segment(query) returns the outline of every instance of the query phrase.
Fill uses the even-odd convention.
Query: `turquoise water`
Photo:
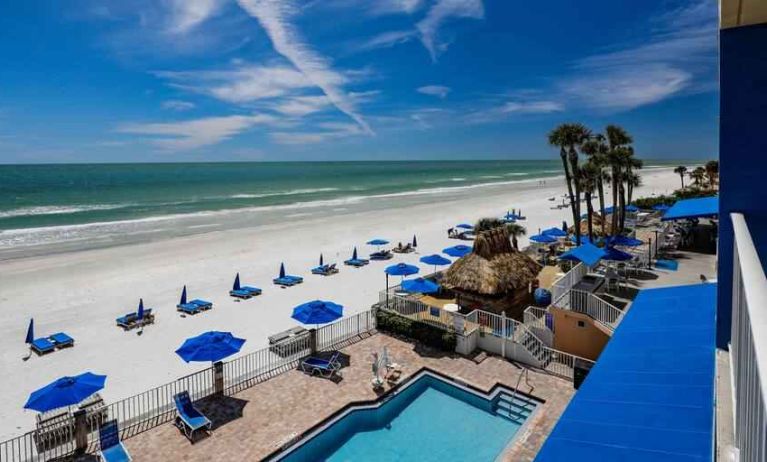
[[[420,378],[402,392],[376,409],[356,410],[351,412],[282,460],[292,462],[325,461],[332,462],[365,461],[373,462],[394,461],[444,462],[453,461],[493,461],[509,443],[522,425],[493,413],[491,402],[429,375]]]

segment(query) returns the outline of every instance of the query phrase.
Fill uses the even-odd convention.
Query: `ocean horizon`
[[[264,162],[10,165],[0,165],[0,249],[68,241],[106,240],[110,235],[119,240],[130,234],[180,235],[204,232],[216,227],[234,225],[246,215],[260,223],[287,218],[298,218],[322,207],[327,213],[344,212],[350,205],[360,206],[378,199],[431,200],[436,195],[460,194],[464,190],[562,176],[561,160],[434,161]],[[647,168],[677,165],[680,160],[646,161]],[[176,226],[180,220],[185,222],[184,226]]]

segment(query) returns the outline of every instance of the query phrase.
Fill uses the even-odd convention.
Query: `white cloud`
[[[327,122],[318,124],[320,130],[314,131],[284,132],[276,132],[271,134],[271,137],[274,142],[285,145],[296,145],[315,144],[333,140],[346,139],[352,136],[359,136],[367,134],[359,125],[350,123]]]
[[[183,111],[187,111],[192,109],[196,107],[194,103],[186,101],[178,100],[169,100],[162,102],[162,108],[164,109],[182,112]]]
[[[157,75],[168,79],[179,87],[206,94],[230,103],[243,103],[255,101],[261,99],[278,97],[290,94],[297,90],[313,89],[316,85],[308,79],[304,74],[292,67],[281,65],[267,66],[241,65],[228,70],[173,72],[158,72]],[[340,85],[346,81],[345,77],[339,73],[328,77],[333,84]]]
[[[281,101],[273,105],[272,109],[285,115],[292,116],[303,116],[318,112],[325,110],[332,105],[326,96],[321,95],[315,96],[298,96]]]
[[[417,91],[420,93],[432,96],[435,96],[443,99],[449,94],[451,90],[449,87],[440,85],[428,85],[417,88]]]
[[[384,32],[361,42],[353,47],[355,51],[365,51],[384,48],[388,48],[411,41],[415,35],[415,31],[411,30],[395,30]]]
[[[241,7],[259,22],[272,42],[274,49],[288,60],[310,81],[322,90],[332,104],[355,121],[368,135],[373,133],[368,124],[357,111],[354,104],[339,84],[340,74],[332,69],[328,60],[311,49],[303,40],[297,30],[291,22],[292,17],[296,10],[290,0],[237,0]]]
[[[395,14],[400,13],[411,14],[419,10],[424,3],[424,0],[373,0],[371,11],[374,14]]]
[[[574,77],[558,85],[566,97],[576,100],[579,105],[614,111],[627,110],[658,102],[684,92],[708,91],[715,84],[717,48],[717,12],[716,5],[704,0],[693,0],[682,7],[651,19],[650,35],[641,43],[628,45],[616,50],[612,50],[586,57],[573,65]]]
[[[560,112],[564,110],[564,105],[558,102],[552,101],[527,101],[525,102],[511,101],[504,104],[501,108],[501,112],[506,113],[524,113],[528,114]]]
[[[184,33],[189,31],[216,13],[224,3],[224,0],[172,0],[170,3],[171,14],[170,18],[169,31],[177,33]]]
[[[438,55],[446,49],[446,45],[437,42],[438,38],[439,30],[443,23],[452,18],[459,18],[482,19],[484,16],[484,8],[482,0],[437,0],[435,4],[430,8],[425,18],[418,22],[416,26],[420,34],[421,41],[429,53],[433,61],[436,61]]]
[[[226,140],[257,125],[269,124],[277,120],[272,116],[260,114],[253,115],[238,115],[203,118],[176,122],[158,123],[137,123],[125,124],[117,128],[118,132],[131,134],[146,135],[152,137],[151,142],[161,148],[169,150],[188,150],[210,145]]]

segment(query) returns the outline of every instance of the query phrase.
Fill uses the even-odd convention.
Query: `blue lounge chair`
[[[249,292],[252,296],[262,295],[262,289],[256,287],[250,286],[243,286],[239,289]]]
[[[355,258],[357,259],[351,259],[344,261],[344,264],[350,266],[357,267],[361,267],[366,265],[369,264],[369,260],[365,259]]]
[[[39,338],[33,340],[30,345],[30,347],[33,351],[39,355],[45,354],[55,350],[55,344],[46,338]]]
[[[327,276],[338,273],[339,271],[335,263],[333,264],[327,264],[315,267],[311,270],[312,274]]]
[[[138,314],[137,312],[132,312],[120,317],[116,318],[116,322],[117,326],[121,327],[126,330],[129,330],[139,325]],[[154,315],[152,313],[152,308],[145,310],[141,323],[147,324],[152,323],[154,319]]]
[[[180,311],[186,314],[190,314],[192,315],[196,314],[201,310],[199,306],[195,304],[191,303],[185,303],[183,304],[178,304],[177,307],[177,311]]]
[[[105,423],[99,429],[100,458],[105,462],[129,462],[133,460],[120,440],[118,425],[116,419]]]
[[[212,308],[213,307],[213,303],[211,302],[199,299],[195,299],[189,302],[189,303],[197,306],[202,310],[207,310]]]
[[[184,391],[174,396],[174,400],[178,414],[175,423],[184,433],[191,442],[194,442],[193,437],[195,431],[202,429],[209,431],[212,429],[212,422],[195,407],[192,402],[188,392]]]
[[[370,254],[370,260],[374,260],[378,261],[385,260],[389,260],[394,257],[393,256],[392,252],[387,250],[382,250]]]
[[[300,367],[302,371],[314,375],[318,375],[327,378],[329,378],[336,374],[340,375],[341,364],[339,360],[340,353],[336,351],[330,359],[325,359],[314,357],[307,358],[301,362]]]
[[[68,335],[62,332],[61,332],[50,335],[49,340],[54,344],[56,348],[62,348],[72,346],[74,345],[74,339]]]
[[[252,297],[253,295],[250,291],[242,289],[236,289],[230,290],[229,295],[236,298],[243,299],[248,299]]]

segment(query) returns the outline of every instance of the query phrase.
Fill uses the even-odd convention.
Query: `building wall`
[[[728,214],[739,211],[744,214],[763,266],[767,263],[767,188],[764,183],[767,178],[767,23],[721,30],[720,38],[720,216],[718,280],[717,347],[726,348],[730,338],[733,267],[732,269],[733,248],[732,223]]]
[[[596,325],[595,321],[587,315],[551,307],[550,310],[553,316],[554,330],[554,348],[572,354],[596,361],[610,338],[609,334]]]

